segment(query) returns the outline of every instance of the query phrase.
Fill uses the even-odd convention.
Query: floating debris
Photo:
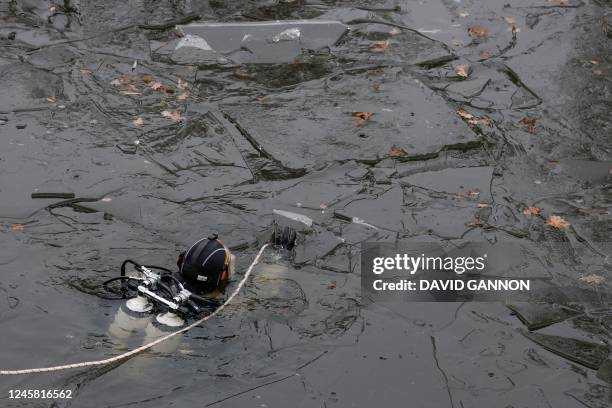
[[[184,36],[175,49],[188,46],[216,52],[236,62],[245,63],[287,63],[292,61],[306,50],[315,50],[328,46],[333,46],[347,30],[347,26],[337,21],[309,20],[290,20],[284,21],[249,22],[217,23],[198,23],[176,26]]]
[[[71,199],[75,198],[75,194],[73,193],[60,193],[42,192],[38,192],[36,193],[32,193],[31,196],[32,199]]]
[[[557,323],[580,314],[581,313],[558,304],[543,304],[526,303],[522,304],[511,304],[506,306],[514,312],[517,316],[525,325],[529,331],[537,330],[555,323]]]
[[[610,352],[610,347],[581,340],[558,336],[548,335],[537,333],[533,333],[521,330],[522,334],[547,350],[571,361],[589,368],[597,370],[606,360]]]
[[[299,222],[306,225],[306,226],[311,227],[313,223],[312,219],[304,215],[287,211],[281,210],[273,209],[273,213],[292,220],[295,221]]]

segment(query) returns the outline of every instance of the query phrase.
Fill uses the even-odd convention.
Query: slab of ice
[[[349,27],[337,21],[309,20],[288,20],[284,21],[220,23],[199,23],[177,26],[178,30],[186,36],[195,36],[201,38],[215,51],[236,62],[245,63],[282,63],[291,62],[306,49],[314,50],[335,44]]]
[[[175,49],[179,49],[185,47],[190,47],[208,51],[212,50],[209,44],[203,38],[193,35],[186,35],[177,44]]]
[[[287,211],[281,210],[273,209],[273,213],[280,216],[302,223],[310,227],[312,226],[313,220],[310,218],[304,215]]]

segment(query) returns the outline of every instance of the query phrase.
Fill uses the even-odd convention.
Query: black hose
[[[162,280],[166,278],[168,278],[175,282],[176,284],[179,288],[183,286],[181,281],[177,278],[174,276],[170,274],[163,274],[161,277]]]
[[[121,268],[121,277],[125,277],[126,276],[126,272],[125,270],[128,263],[133,265],[138,269],[142,268],[140,267],[142,266],[133,261],[129,259],[127,259],[122,263]]]
[[[174,273],[170,270],[164,267],[157,266],[153,265],[145,265],[146,268],[155,269],[163,271],[167,273],[171,274]]]
[[[124,276],[118,276],[120,277],[115,277],[107,280],[102,283],[103,288],[108,291],[110,291],[108,287],[108,284],[118,280],[122,281],[121,290],[121,298],[126,298],[126,294],[129,292],[127,286],[124,281],[128,281],[132,279],[136,280],[132,277]]]
[[[164,291],[168,294],[170,298],[174,298],[174,294],[172,290],[166,285],[160,282],[157,282],[157,287]]]
[[[198,302],[211,305],[216,307],[220,305],[219,304],[217,301],[212,300],[196,295],[192,293],[190,296],[190,298]]]

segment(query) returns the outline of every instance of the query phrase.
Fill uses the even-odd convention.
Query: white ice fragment
[[[292,41],[299,40],[301,35],[300,29],[298,28],[289,28],[276,35],[272,36],[272,41],[276,43],[282,41]]]
[[[361,225],[372,228],[377,230],[380,229],[375,226],[365,222],[364,220],[356,217],[353,217],[352,220],[353,223]]]
[[[422,28],[419,28],[417,31],[421,32],[419,33],[436,34],[441,32],[441,30],[439,29],[432,29],[430,30]]]
[[[105,197],[100,200],[103,202],[111,202],[112,200],[112,198],[110,197]]]
[[[188,34],[181,39],[176,46],[175,50],[185,47],[197,48],[203,50],[208,51],[212,51],[212,49],[208,43],[202,38],[198,36]]]
[[[310,227],[312,226],[313,220],[310,218],[304,215],[287,211],[281,210],[273,209],[273,213],[281,216],[295,221],[300,222]]]

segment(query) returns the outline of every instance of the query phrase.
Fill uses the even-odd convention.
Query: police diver
[[[140,265],[130,260],[124,261],[121,267],[121,276],[104,282],[105,288],[111,281],[122,280],[121,292],[124,298],[129,297],[128,301],[118,310],[108,332],[116,339],[125,340],[135,331],[144,329],[146,343],[185,325],[188,318],[201,316],[205,313],[210,313],[220,304],[217,299],[221,298],[228,284],[235,274],[236,257],[220,239],[216,233],[197,241],[186,251],[179,255],[176,262],[178,270],[174,272],[162,267]],[[271,240],[276,246],[289,251],[295,246],[296,230],[286,227],[278,232],[275,227]],[[158,351],[167,352],[174,350],[180,341],[180,337],[176,337],[174,342],[168,342],[154,348]],[[126,270],[128,264],[134,265],[133,271]],[[159,312],[154,319],[153,312]]]

